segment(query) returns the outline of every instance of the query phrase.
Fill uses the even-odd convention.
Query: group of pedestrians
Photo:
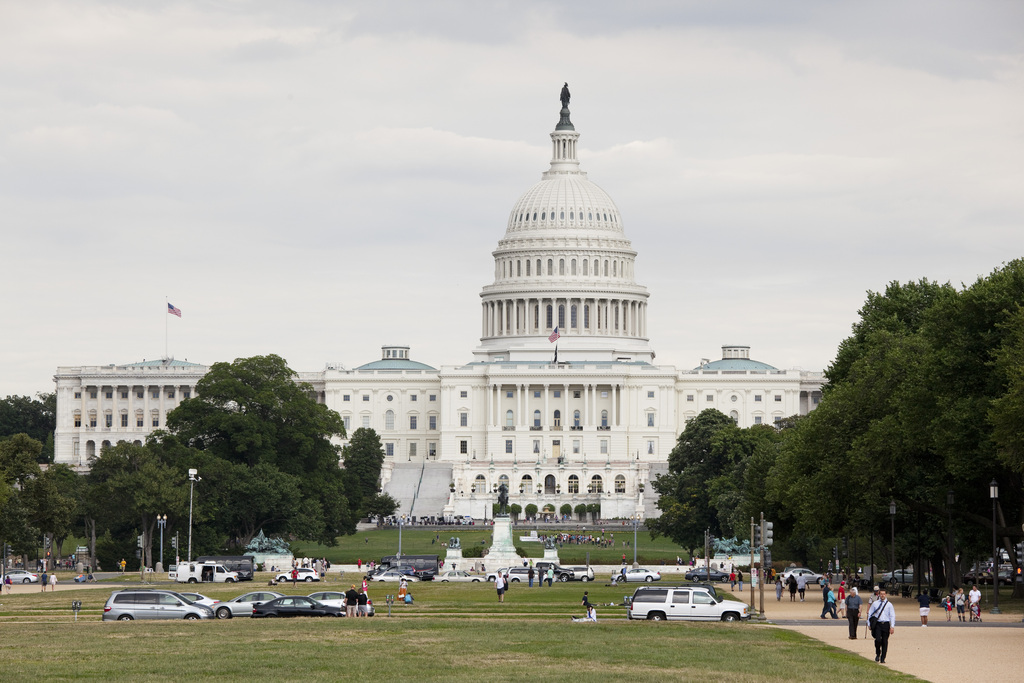
[[[345,594],[346,617],[368,617],[368,604],[369,600],[367,592],[365,588],[358,592],[354,583]]]

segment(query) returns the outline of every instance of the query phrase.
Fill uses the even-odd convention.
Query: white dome
[[[599,237],[623,237],[623,229],[618,209],[608,194],[581,174],[547,177],[534,185],[522,195],[513,208],[508,221],[506,237],[525,237],[524,233],[543,231],[549,236],[563,231],[571,231],[574,238],[592,231]]]

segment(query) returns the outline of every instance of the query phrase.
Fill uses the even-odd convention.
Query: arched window
[[[555,494],[556,490],[556,479],[554,475],[550,474],[545,477],[545,494]]]
[[[519,489],[520,493],[528,493],[532,492],[532,488],[533,484],[531,475],[525,473],[521,480]]]
[[[565,305],[558,305],[558,325],[561,329],[565,330]]]
[[[574,276],[577,274],[576,271],[576,259],[572,259],[570,262],[570,274]]]
[[[546,308],[546,328],[550,330],[553,326],[553,307],[549,304]]]
[[[579,494],[579,476],[573,474],[568,477],[568,493],[573,494]]]
[[[604,262],[604,276],[608,278],[609,272],[609,261],[606,259]]]
[[[608,427],[608,410],[601,410],[601,427]]]
[[[575,304],[570,307],[570,327],[575,330],[578,326],[577,313],[577,307]]]
[[[614,482],[614,487],[615,493],[626,493],[626,481],[624,475],[619,474],[615,477]]]
[[[738,412],[734,410],[730,412],[730,417],[733,421],[734,423],[738,424]]]
[[[385,430],[394,430],[395,415],[392,410],[388,410],[385,414]]]
[[[512,410],[507,410],[505,416],[505,426],[510,427],[514,426],[514,414]]]
[[[655,411],[647,411],[647,427],[655,427]]]
[[[472,487],[472,491],[475,493],[482,493],[486,492],[486,480],[484,475],[480,474],[476,476],[475,481]]]
[[[557,427],[561,427],[561,415],[560,410],[556,409],[553,414],[553,426]]]
[[[554,274],[553,269],[553,259],[548,259],[547,262],[547,275],[551,276],[552,275]]]
[[[559,259],[559,275],[564,277],[565,273],[565,262],[564,257],[563,259]]]
[[[540,410],[534,410],[534,419],[533,426],[537,428],[541,427],[541,414]]]
[[[613,261],[612,266],[612,273],[613,277],[617,277],[617,265],[618,265],[616,261]]]
[[[580,410],[575,410],[573,414],[573,427],[579,430],[580,426]]]
[[[603,478],[599,475],[594,475],[591,480],[590,492],[595,493],[603,493]]]
[[[540,306],[535,304],[534,309],[534,321],[533,321],[535,329],[539,329],[540,323],[539,325],[539,320]]]

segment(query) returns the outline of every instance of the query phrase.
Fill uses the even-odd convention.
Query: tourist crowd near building
[[[635,252],[625,234],[623,220],[613,200],[581,171],[577,153],[578,134],[571,121],[566,87],[559,121],[551,135],[551,167],[513,205],[505,232],[494,252],[494,280],[481,291],[481,340],[468,363],[438,368],[413,360],[410,345],[384,345],[380,359],[352,368],[330,363],[322,371],[298,373],[298,379],[311,384],[319,400],[342,415],[348,434],[363,426],[378,432],[386,454],[382,478],[384,489],[401,501],[401,513],[418,517],[489,518],[499,485],[506,484],[510,504],[537,505],[539,518],[559,519],[564,505],[599,505],[601,519],[657,516],[651,479],[667,469],[667,459],[687,421],[709,407],[732,417],[740,427],[773,423],[814,410],[820,397],[823,373],[780,369],[752,359],[747,345],[723,345],[720,360],[703,359],[687,370],[657,363],[648,336],[647,289],[635,280]],[[103,448],[121,441],[142,443],[153,430],[165,427],[167,412],[192,395],[208,366],[163,358],[123,365],[58,368],[55,378],[57,397],[56,460],[84,471]]]

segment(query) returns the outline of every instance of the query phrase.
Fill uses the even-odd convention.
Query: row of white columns
[[[517,428],[524,429],[532,425],[532,413],[529,409],[528,398],[536,385],[520,384],[514,385],[493,383],[488,386],[487,403],[488,427],[504,427],[505,423],[499,392],[505,387],[514,386],[516,394],[514,398],[516,407],[514,416]],[[543,384],[542,396],[544,404],[541,422],[542,427],[548,428],[554,425],[551,403],[553,387],[560,387],[561,395],[561,426],[563,431],[571,431],[572,419],[569,402],[570,384]],[[584,401],[580,427],[599,426],[595,418],[598,414],[597,399],[598,384],[584,384],[581,389],[584,393],[582,397]],[[620,384],[613,384],[609,386],[611,405],[608,426],[619,426],[618,402],[622,390]]]
[[[561,334],[608,335],[635,337],[646,337],[646,302],[641,300],[581,298],[518,298],[483,301],[483,318],[482,333],[484,337],[513,336],[551,332],[554,326],[558,326]],[[552,325],[547,325],[547,306],[552,306]],[[577,308],[575,326],[572,319],[572,306]],[[563,306],[563,315],[559,317],[559,306]]]

